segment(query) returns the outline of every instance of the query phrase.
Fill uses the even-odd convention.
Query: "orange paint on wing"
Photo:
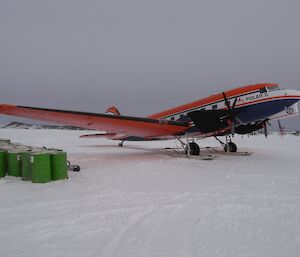
[[[150,137],[154,137],[168,135],[175,135],[184,131],[189,128],[189,124],[172,124],[165,122],[161,123],[157,121],[131,117],[104,115],[95,115],[84,113],[72,112],[56,110],[34,108],[32,107],[24,107],[12,105],[0,105],[0,113],[16,116],[34,119],[47,121],[86,128],[94,129],[102,131],[108,131],[112,133],[117,133],[136,136],[145,138]]]

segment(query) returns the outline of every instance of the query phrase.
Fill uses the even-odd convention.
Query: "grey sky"
[[[299,32],[300,18],[300,0],[253,0],[249,1],[237,0],[216,1],[142,0],[103,1],[97,0],[47,0],[0,0],[0,102],[45,107],[98,112],[104,112],[107,107],[113,104],[117,106],[122,114],[138,116],[146,115],[230,88],[260,82],[275,82],[286,88],[300,89],[300,36]],[[300,117],[291,120],[291,125],[300,128]]]

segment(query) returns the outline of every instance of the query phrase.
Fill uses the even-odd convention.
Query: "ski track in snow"
[[[274,134],[267,140],[261,136],[251,137],[235,137],[234,140],[241,149],[255,151],[252,156],[228,156],[220,155],[216,160],[208,161],[171,157],[164,153],[163,148],[179,146],[176,141],[128,143],[122,148],[117,147],[117,142],[101,139],[79,139],[80,131],[0,129],[0,138],[9,138],[13,141],[31,145],[61,148],[67,151],[71,161],[80,165],[82,169],[80,173],[70,172],[68,180],[52,182],[47,184],[34,184],[22,181],[18,178],[6,177],[0,180],[0,229],[0,257],[25,256],[66,257],[89,256],[113,257],[128,256],[137,257],[160,256],[164,257],[231,256],[286,256],[297,257],[300,251],[300,184],[299,137],[287,136],[282,139]],[[207,139],[199,142],[201,146],[219,146],[213,139]]]

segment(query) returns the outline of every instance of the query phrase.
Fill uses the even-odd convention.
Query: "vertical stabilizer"
[[[120,116],[121,115],[117,108],[114,106],[112,106],[108,108],[107,109],[105,112],[107,114],[118,116]]]

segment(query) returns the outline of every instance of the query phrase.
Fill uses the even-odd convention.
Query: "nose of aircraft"
[[[288,96],[289,98],[296,99],[299,101],[300,101],[300,91],[291,89],[290,90],[286,90],[285,92],[285,96]]]
[[[295,94],[298,100],[300,100],[300,91],[296,90],[295,89]]]

